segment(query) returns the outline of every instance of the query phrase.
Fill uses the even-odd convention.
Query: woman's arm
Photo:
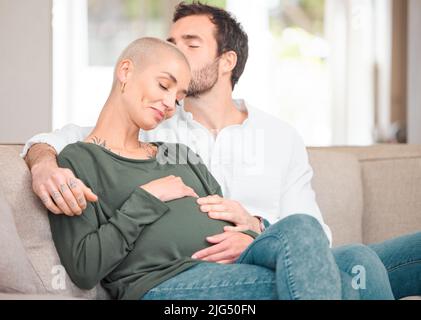
[[[79,287],[85,289],[91,289],[110,273],[127,255],[133,248],[135,242],[145,226],[154,222],[169,209],[165,204],[142,189],[137,187],[121,207],[107,223],[99,225],[97,216],[101,210],[99,202],[88,204],[82,215],[73,217],[62,215],[49,214],[50,225],[55,245],[60,257],[61,261],[73,282]]]
[[[100,217],[104,215],[101,204],[101,198],[96,202],[88,203],[86,208],[80,216],[71,217],[64,215],[56,215],[50,212],[49,215],[50,225],[54,242],[62,263],[74,283],[82,289],[91,289],[110,273],[127,255],[133,249],[135,242],[145,226],[154,222],[169,210],[166,204],[140,187],[136,187],[121,206],[106,223],[100,224]],[[60,164],[70,169],[78,171],[66,158],[59,158]]]

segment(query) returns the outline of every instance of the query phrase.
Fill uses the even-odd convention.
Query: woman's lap
[[[215,263],[203,262],[191,268],[162,283],[149,291],[143,296],[142,300],[175,300],[179,299],[188,300],[276,300],[277,298],[275,279],[275,273],[271,270],[260,266],[245,264],[221,264]]]
[[[245,264],[232,264],[228,265],[205,262],[195,266],[164,282],[149,291],[141,300],[274,300],[278,299],[276,289],[275,276],[274,272],[266,268],[258,266]],[[349,284],[352,280],[350,275],[342,271],[341,272],[343,295],[343,299],[359,299],[359,293],[355,290],[351,290]]]
[[[235,264],[222,264],[203,262],[162,283],[149,291],[142,299],[186,299],[215,300],[222,299],[233,300],[237,299],[250,300],[255,300],[259,299],[268,300],[278,299],[279,295],[283,299],[287,299],[292,294],[283,290],[289,287],[281,284],[288,277],[283,275],[286,271],[282,268],[276,272],[279,267],[271,253],[277,251],[286,246],[280,241],[266,240],[275,247],[256,244],[260,241],[263,245],[265,241],[261,236],[246,250],[248,258],[243,257]],[[340,285],[343,299],[393,299],[386,269],[375,252],[370,248],[363,245],[348,245],[331,250],[327,248],[335,266],[339,269]],[[297,280],[305,280],[301,289],[305,290],[305,284],[309,281],[316,282],[316,291],[329,290],[328,286],[323,286],[324,281],[317,281],[318,272],[306,272],[307,268],[291,274]],[[317,257],[304,254],[302,262],[299,258],[302,254],[291,254],[299,251],[303,248],[298,247],[290,253],[284,253],[279,258],[296,261],[296,266],[321,265],[313,262]],[[355,287],[355,280],[358,275],[354,272],[363,269],[367,280],[367,289],[364,285]],[[310,225],[311,220],[302,215],[289,219],[289,223],[301,223],[306,222]],[[282,234],[293,228],[288,228],[285,232],[279,224],[278,229],[272,229],[272,233],[262,237],[270,238],[275,236],[278,231]],[[310,228],[305,232],[313,239],[312,230],[316,235],[323,231],[316,228]],[[297,236],[291,235],[292,240],[303,239],[306,235],[298,234]],[[303,241],[288,241],[294,244]],[[319,246],[323,247],[322,241]]]

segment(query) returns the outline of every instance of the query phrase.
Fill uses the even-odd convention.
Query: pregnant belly
[[[185,257],[190,257],[194,252],[212,245],[206,241],[206,237],[224,232],[222,227],[233,224],[224,221],[211,219],[206,213],[201,212],[199,207],[196,202],[196,198],[190,197],[174,200],[166,203],[170,210],[159,219],[152,224],[146,227],[142,232],[136,244],[137,249],[141,250],[143,256],[147,251],[149,255],[158,255],[170,260]]]

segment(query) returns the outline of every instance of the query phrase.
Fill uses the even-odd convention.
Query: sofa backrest
[[[314,173],[312,185],[316,195],[316,200],[322,213],[325,223],[331,228],[334,247],[346,244],[363,241],[362,234],[363,200],[363,195],[360,166],[357,158],[352,154],[333,152],[327,152],[323,150],[315,150],[309,149],[309,161]]]
[[[0,193],[0,250],[1,254],[0,263],[0,292],[15,293],[37,293],[39,287],[42,287],[42,283],[36,273],[27,256],[22,242],[17,232],[14,217],[9,205]]]
[[[310,152],[315,151],[342,153],[355,156],[360,164],[364,198],[363,219],[363,243],[376,243],[405,234],[415,233],[421,231],[421,145],[396,144],[388,145],[383,144],[366,147],[344,147],[322,148],[311,148]]]
[[[54,294],[62,296],[68,296],[92,299],[106,297],[104,291],[98,286],[91,290],[82,290],[75,286],[66,273],[64,284],[58,277],[60,272],[63,272],[57,252],[53,243],[46,210],[42,204],[32,191],[30,173],[24,161],[19,155],[22,149],[21,145],[0,145],[0,192],[8,203],[13,213],[17,231],[25,249],[28,258],[42,284],[37,287],[37,293],[44,294]]]

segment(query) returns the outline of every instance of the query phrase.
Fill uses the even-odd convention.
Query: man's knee
[[[278,221],[280,228],[284,228],[289,230],[298,228],[302,230],[310,230],[315,229],[323,231],[322,227],[319,221],[314,217],[308,214],[301,213],[297,213],[288,216]]]
[[[306,239],[311,239],[311,241],[318,239],[325,241],[328,241],[326,236],[320,223],[317,219],[312,216],[308,214],[297,213],[288,216],[280,220],[276,223],[270,226],[265,232],[273,232],[281,234],[289,238],[295,238],[302,241]]]
[[[357,268],[362,268],[365,270],[372,270],[374,269],[383,272],[387,272],[382,262],[376,253],[372,249],[365,245],[361,244],[351,244],[334,249],[334,255],[337,262],[341,269],[345,268],[350,270]]]

